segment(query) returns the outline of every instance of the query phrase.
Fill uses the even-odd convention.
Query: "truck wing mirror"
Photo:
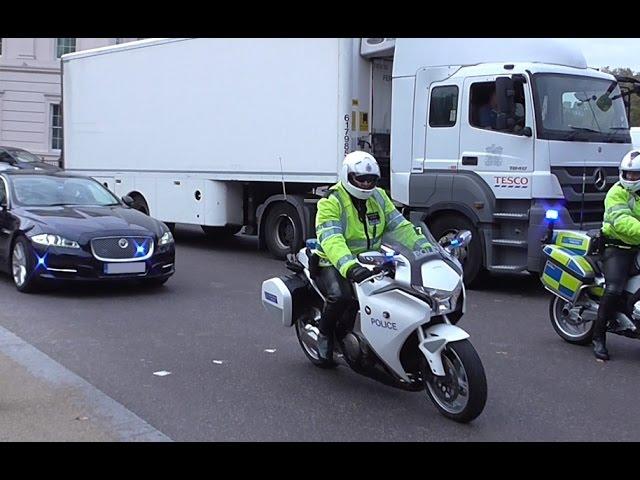
[[[521,133],[522,136],[531,137],[532,137],[532,128],[527,126],[522,129],[520,133]]]
[[[597,99],[596,104],[599,109],[604,112],[608,111],[611,108],[612,104],[612,100],[609,96],[609,95],[605,93],[605,94],[602,95]]]

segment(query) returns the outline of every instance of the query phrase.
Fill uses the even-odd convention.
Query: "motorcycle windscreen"
[[[439,260],[432,260],[422,264],[421,268],[422,284],[425,288],[434,289],[446,292],[452,292],[456,290],[460,283],[460,275],[443,260],[437,259]]]

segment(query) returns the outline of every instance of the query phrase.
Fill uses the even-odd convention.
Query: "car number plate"
[[[121,274],[146,273],[146,262],[134,262],[132,263],[106,263],[104,266],[104,270],[106,274]]]

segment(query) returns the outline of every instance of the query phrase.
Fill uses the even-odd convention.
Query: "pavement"
[[[25,442],[62,442],[171,441],[168,437],[158,431],[76,375],[5,329],[0,328],[0,441]]]
[[[472,424],[460,425],[441,416],[423,393],[406,393],[358,375],[344,366],[327,372],[312,366],[299,348],[293,329],[284,328],[265,313],[259,297],[262,280],[287,273],[283,263],[258,250],[256,238],[238,235],[227,241],[211,241],[197,227],[177,226],[176,273],[162,288],[136,288],[129,286],[82,286],[53,288],[32,296],[18,293],[7,276],[0,276],[0,433],[2,440],[75,440],[272,441],[640,441],[640,418],[634,415],[640,395],[640,342],[612,335],[608,342],[612,362],[596,362],[589,347],[571,346],[557,336],[548,319],[549,297],[535,276],[494,276],[479,288],[468,291],[468,311],[458,325],[466,330],[484,365],[488,383],[488,400],[484,411]]]

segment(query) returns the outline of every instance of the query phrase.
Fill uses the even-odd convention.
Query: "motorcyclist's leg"
[[[606,336],[607,322],[614,319],[618,308],[619,301],[629,274],[634,256],[634,252],[629,250],[612,247],[606,247],[603,257],[603,271],[605,278],[606,285],[605,292],[600,302],[596,321],[595,321],[593,337],[594,355],[598,358],[604,360],[609,360],[609,355],[606,346]]]
[[[349,281],[340,275],[339,271],[333,267],[321,267],[318,277],[318,285],[325,296],[326,300],[319,324],[320,333],[318,337],[318,346],[320,358],[325,361],[332,361],[333,342],[336,323],[346,308],[348,308],[353,299],[352,288]]]

